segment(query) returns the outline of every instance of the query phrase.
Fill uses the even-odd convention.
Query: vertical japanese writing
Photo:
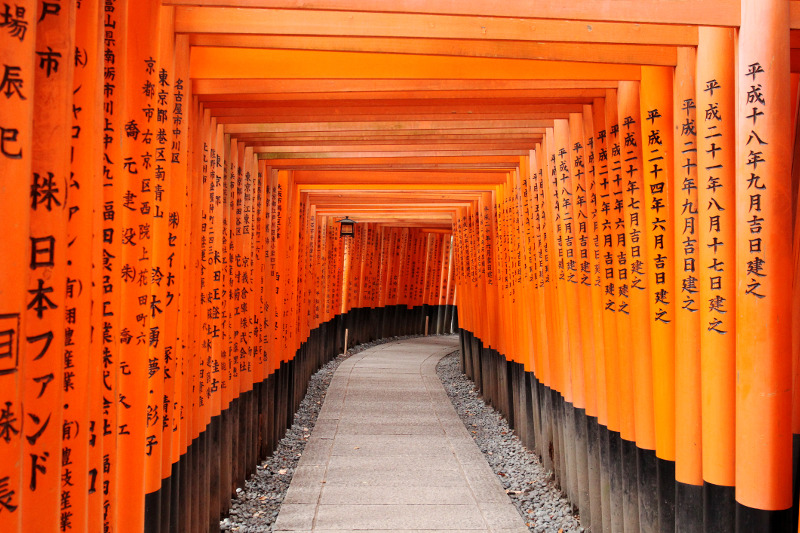
[[[680,209],[680,237],[679,256],[682,260],[680,269],[682,273],[681,282],[681,309],[693,313],[698,311],[696,296],[699,290],[697,274],[697,226],[698,204],[697,181],[696,106],[694,100],[690,98],[682,101],[678,118],[680,130],[678,146],[682,155],[680,169],[677,173],[679,177],[680,188],[676,192],[676,204]]]
[[[768,230],[769,222],[762,210],[762,199],[766,194],[768,182],[762,173],[767,161],[763,146],[767,145],[771,139],[760,128],[759,118],[768,112],[767,100],[769,95],[758,81],[765,72],[759,61],[748,65],[744,77],[740,104],[746,112],[742,126],[749,131],[744,147],[745,168],[748,174],[745,189],[748,201],[747,216],[747,230],[749,234],[749,245],[746,256],[740,259],[745,262],[746,288],[745,293],[752,298],[761,299],[767,297],[761,286],[767,281],[768,271],[765,267],[767,261],[761,234]]]
[[[667,228],[669,222],[668,211],[669,204],[668,199],[669,186],[666,180],[666,157],[662,135],[663,126],[662,115],[658,109],[646,109],[646,115],[644,115],[647,139],[647,146],[643,150],[646,158],[645,171],[645,196],[647,200],[648,218],[650,229],[648,233],[649,247],[652,252],[650,267],[653,271],[652,301],[655,305],[652,318],[655,322],[670,323],[673,318],[669,312],[672,299],[672,287],[668,282],[668,261],[671,250],[665,243]],[[670,131],[666,130],[663,135],[669,135]]]

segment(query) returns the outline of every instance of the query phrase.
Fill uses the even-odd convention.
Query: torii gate
[[[378,0],[17,0],[0,2],[0,243],[0,531],[193,531],[213,528],[233,489],[277,441],[315,366],[340,351],[345,328],[358,340],[423,330],[426,317],[440,331],[461,330],[465,370],[553,470],[587,525],[603,531],[784,531],[798,527],[797,451],[800,447],[800,320],[797,137],[800,1],[710,0],[496,3],[489,0]],[[353,241],[340,239],[335,222],[348,214],[360,223]]]

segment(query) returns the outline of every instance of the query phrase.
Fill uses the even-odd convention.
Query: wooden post
[[[735,512],[733,489],[735,483],[736,336],[735,255],[736,225],[735,218],[736,192],[735,83],[735,33],[730,29],[700,27],[697,54],[697,181],[698,203],[685,210],[697,212],[698,288],[697,304],[691,307],[699,310],[701,358],[702,408],[702,469],[708,520],[705,526],[706,532],[721,527],[731,530],[734,526]]]
[[[19,413],[20,434],[24,436],[19,464],[23,474],[21,497],[21,531],[54,531],[60,527],[61,512],[70,510],[62,505],[62,429],[65,414],[63,408],[64,370],[63,349],[70,346],[72,330],[65,320],[67,251],[68,189],[73,183],[70,173],[70,146],[63,139],[69,139],[72,128],[71,106],[72,102],[74,62],[70,60],[74,51],[75,4],[50,9],[42,3],[24,17],[30,22],[31,34],[25,37],[36,42],[36,69],[24,87],[33,102],[31,162],[31,174],[22,182],[29,185],[31,210],[28,247],[20,249],[29,251],[28,272],[15,281],[26,286],[25,338],[22,353],[22,409]],[[16,153],[26,144],[25,133],[28,123],[8,126],[20,130],[18,134],[8,131],[3,133],[10,147],[8,153]],[[76,504],[86,500],[79,497]]]
[[[791,336],[790,332],[791,292],[785,284],[791,277],[791,229],[790,135],[789,56],[788,3],[776,0],[761,1],[743,0],[738,54],[737,105],[738,144],[736,187],[736,277],[737,281],[736,302],[737,335],[736,342],[736,531],[768,531],[788,529],[791,503],[791,374]]]
[[[698,229],[697,134],[695,84],[696,52],[694,48],[678,48],[678,64],[675,71],[673,105],[675,136],[674,162],[675,186],[673,209],[675,225],[675,267],[676,271],[675,300],[675,367],[676,389],[675,409],[676,425],[676,496],[675,519],[677,529],[700,533],[703,526],[703,488],[701,413],[700,332],[698,296]]]
[[[675,302],[674,265],[674,230],[672,204],[674,200],[673,143],[673,69],[668,67],[656,67],[642,66],[641,111],[645,204],[647,262],[651,339],[652,373],[650,377],[653,389],[658,501],[658,527],[660,531],[674,531],[675,398],[674,341]]]
[[[102,402],[95,400],[102,394],[103,360],[101,336],[92,334],[94,321],[102,318],[101,313],[93,312],[92,302],[102,299],[102,277],[93,275],[93,266],[102,264],[100,240],[93,236],[93,231],[102,225],[102,185],[96,177],[102,175],[103,126],[102,107],[102,39],[100,29],[101,12],[99,1],[89,1],[79,4],[76,15],[76,49],[83,51],[76,62],[73,80],[73,109],[81,110],[73,114],[71,172],[73,183],[68,197],[67,238],[71,244],[67,249],[67,278],[65,308],[66,328],[72,328],[72,345],[64,347],[64,425],[62,455],[63,476],[72,480],[72,485],[62,486],[62,498],[69,498],[71,507],[63,508],[61,518],[65,531],[82,531],[102,528],[103,505],[102,494],[103,451],[100,427],[102,423]]]
[[[653,495],[652,460],[644,474],[638,477],[639,461],[649,457],[635,450],[653,450],[654,444],[652,381],[651,373],[648,281],[646,277],[647,247],[644,235],[646,226],[644,214],[644,183],[641,144],[641,121],[637,119],[639,108],[639,83],[634,81],[621,82],[618,90],[617,131],[612,149],[618,152],[619,161],[616,170],[624,205],[625,251],[624,261],[620,259],[620,295],[627,294],[627,301],[618,301],[618,325],[624,328],[618,332],[619,360],[622,392],[629,388],[624,385],[626,376],[633,385],[631,393],[624,393],[630,400],[621,399],[623,423],[627,423],[628,436],[622,432],[623,509],[625,530],[640,528],[639,495]],[[644,520],[645,529],[652,527],[649,520]],[[645,510],[654,511],[648,504]]]
[[[0,445],[0,480],[9,505],[0,516],[0,529],[14,533],[20,532],[23,512],[23,489],[30,481],[29,458],[23,454],[24,436],[21,432],[25,412],[22,405],[24,387],[30,387],[24,373],[24,366],[27,359],[26,338],[27,333],[26,308],[30,300],[26,284],[32,249],[29,232],[30,226],[30,184],[33,160],[32,142],[33,126],[37,3],[31,0],[17,3],[13,27],[4,27],[0,33],[0,62],[4,67],[4,74],[13,76],[17,81],[7,96],[0,99],[0,161],[5,179],[0,180],[0,232],[4,247],[9,253],[0,254],[0,352],[0,412],[4,421],[10,422]]]

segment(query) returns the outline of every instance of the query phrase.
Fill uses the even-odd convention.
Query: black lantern
[[[350,237],[354,236],[354,227],[356,222],[350,219],[346,216],[344,219],[340,220],[340,237]]]

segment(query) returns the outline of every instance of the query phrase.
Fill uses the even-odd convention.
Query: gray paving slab
[[[318,420],[297,468],[274,527],[274,531],[341,533],[354,531],[434,533],[459,531],[468,532],[519,533],[528,531],[523,521],[455,412],[435,372],[437,360],[458,348],[457,336],[419,338],[386,344],[361,352],[342,363],[333,378]]]

